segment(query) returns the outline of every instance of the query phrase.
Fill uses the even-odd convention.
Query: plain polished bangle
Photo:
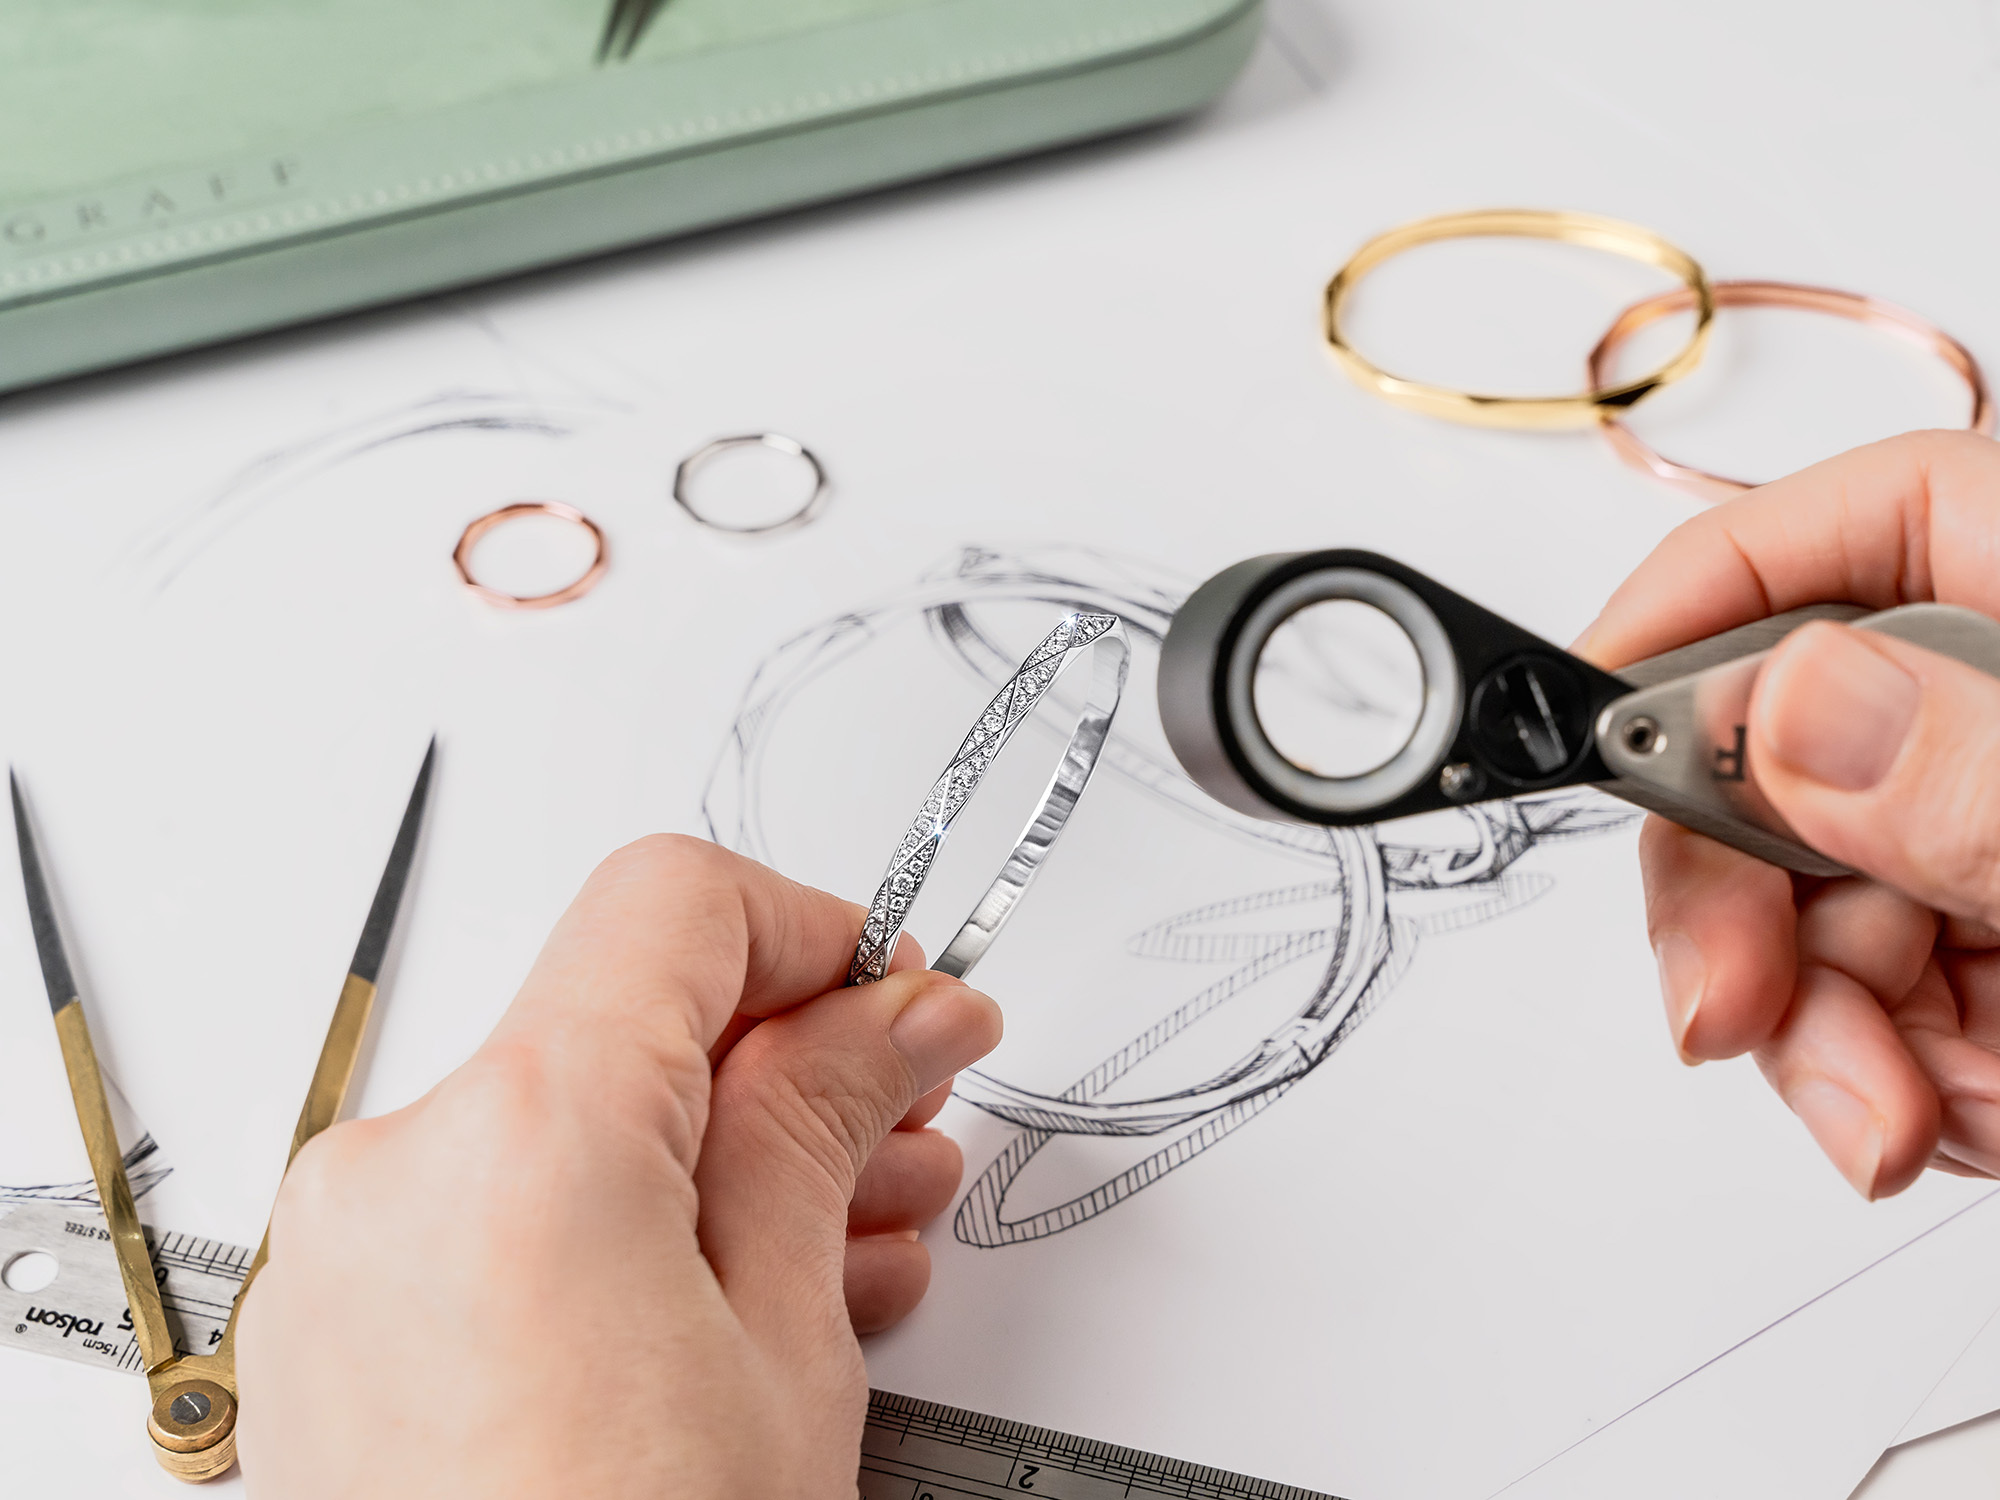
[[[1094,658],[1090,692],[1049,784],[1002,869],[932,968],[963,978],[987,950],[1052,850],[1097,764],[1122,694],[1131,658],[1122,621],[1110,613],[1078,612],[1065,616],[993,697],[932,787],[897,848],[872,901],[850,967],[849,984],[871,983],[884,977],[899,934],[951,826],[1002,749],[1071,662],[1088,651]]]
[[[1893,303],[1859,293],[1777,281],[1727,280],[1712,284],[1715,307],[1782,307],[1830,314],[1895,333],[1943,360],[1966,384],[1972,401],[1968,430],[1991,436],[1995,426],[1995,412],[1979,362],[1963,344],[1924,318]],[[1667,459],[1614,414],[1607,414],[1602,424],[1608,440],[1627,463],[1708,501],[1726,500],[1755,486],[1751,484]],[[1680,287],[1633,304],[1619,315],[1587,358],[1591,382],[1602,383],[1616,350],[1634,333],[1666,317],[1691,310],[1694,304],[1690,290]]]
[[[1647,228],[1595,215],[1559,210],[1495,209],[1435,216],[1395,228],[1365,243],[1328,283],[1323,304],[1323,334],[1331,353],[1357,383],[1399,406],[1434,417],[1479,426],[1522,429],[1583,428],[1628,407],[1695,368],[1704,352],[1715,305],[1703,267],[1685,252]],[[1345,305],[1356,285],[1378,265],[1415,247],[1440,241],[1483,237],[1514,237],[1550,240],[1602,251],[1651,264],[1678,277],[1698,316],[1688,343],[1658,369],[1638,379],[1563,396],[1537,397],[1485,395],[1400,377],[1382,370],[1354,348],[1340,324]]]

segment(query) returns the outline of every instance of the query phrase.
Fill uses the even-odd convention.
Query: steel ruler
[[[1177,1497],[1181,1500],[1337,1500],[1323,1494],[896,1394],[873,1391],[862,1442],[859,1491],[861,1500],[987,1500],[1036,1495],[1063,1500],[1112,1500],[1116,1497]]]
[[[40,1353],[140,1373],[142,1364],[104,1217],[96,1206],[56,1200],[0,1205],[0,1342]],[[147,1228],[147,1238],[166,1313],[179,1353],[204,1353],[219,1341],[252,1255],[240,1246]],[[42,1257],[52,1258],[54,1277],[43,1285],[36,1263]]]
[[[1335,1500],[1330,1496],[879,1390],[871,1393],[859,1472],[859,1500],[995,1500],[1026,1495],[1063,1500],[1111,1500],[1115,1497],[1176,1497],[1180,1500]],[[44,1354],[139,1373],[140,1359],[103,1216],[95,1206],[57,1200],[0,1204],[0,1343]],[[178,1350],[200,1354],[218,1340],[252,1256],[243,1246],[147,1229],[157,1279]]]

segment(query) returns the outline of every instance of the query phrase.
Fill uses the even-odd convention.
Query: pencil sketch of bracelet
[[[1160,1018],[1056,1092],[1030,1090],[979,1070],[961,1074],[956,1095],[1019,1130],[974,1180],[955,1211],[954,1234],[970,1246],[995,1248],[1037,1240],[1084,1225],[1209,1150],[1268,1108],[1327,1060],[1394,988],[1423,938],[1463,930],[1522,906],[1548,890],[1552,877],[1514,868],[1524,855],[1549,841],[1598,833],[1631,822],[1631,812],[1591,793],[1463,808],[1442,840],[1384,837],[1373,827],[1341,829],[1263,822],[1222,807],[1187,779],[1166,752],[1121,720],[1103,746],[1100,765],[1154,799],[1230,834],[1319,867],[1315,876],[1169,915],[1126,941],[1134,956],[1174,964],[1231,965],[1223,977],[1169,1004]],[[703,810],[716,840],[768,860],[763,752],[788,703],[812,682],[861,671],[852,658],[891,629],[920,615],[935,645],[981,682],[1000,687],[1014,674],[1017,659],[980,614],[994,604],[1028,602],[1119,617],[1135,648],[1156,649],[1187,586],[1133,559],[1064,547],[1009,554],[966,547],[897,600],[837,617],[780,645],[755,671],[708,786]],[[1116,1097],[1118,1084],[1175,1041],[1201,1050],[1199,1021],[1230,1009],[1275,976],[1309,962],[1317,971],[1301,1003],[1251,1047],[1215,1057],[1206,1079],[1149,1097]],[[1028,1165],[1053,1144],[1069,1137],[1158,1138],[1161,1143],[1088,1189],[1042,1207],[1015,1211],[1008,1201]],[[1413,897],[1427,903],[1421,910],[1399,910]]]

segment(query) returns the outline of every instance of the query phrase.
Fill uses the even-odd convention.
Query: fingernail
[[[1859,792],[1875,785],[1889,772],[1915,718],[1921,695],[1919,684],[1902,668],[1844,627],[1811,626],[1779,652],[1758,687],[1758,711],[1765,740],[1779,760],[1807,777],[1833,789]]]
[[[888,1030],[888,1040],[909,1066],[917,1081],[917,1097],[923,1096],[986,1054],[990,1047],[992,1001],[966,985],[953,983],[931,986],[899,1013]]]
[[[1826,1155],[1865,1199],[1873,1200],[1886,1140],[1886,1122],[1875,1109],[1843,1087],[1821,1076],[1802,1080],[1785,1094],[1785,1102],[1801,1119]]]
[[[1698,1012],[1705,988],[1706,968],[1700,949],[1686,933],[1668,930],[1655,943],[1656,962],[1672,1036],[1682,1061],[1690,1066],[1697,1066],[1701,1060],[1692,1056],[1686,1048],[1686,1038]]]
[[[1577,656],[1587,656],[1588,649],[1599,622],[1595,618],[1575,640],[1567,648],[1569,654]]]

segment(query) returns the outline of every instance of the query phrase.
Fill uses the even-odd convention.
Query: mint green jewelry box
[[[6,0],[0,7],[0,391],[996,159],[1174,116],[1213,98],[1246,60],[1259,24],[1260,0],[668,0],[628,61],[594,64],[608,0]]]

